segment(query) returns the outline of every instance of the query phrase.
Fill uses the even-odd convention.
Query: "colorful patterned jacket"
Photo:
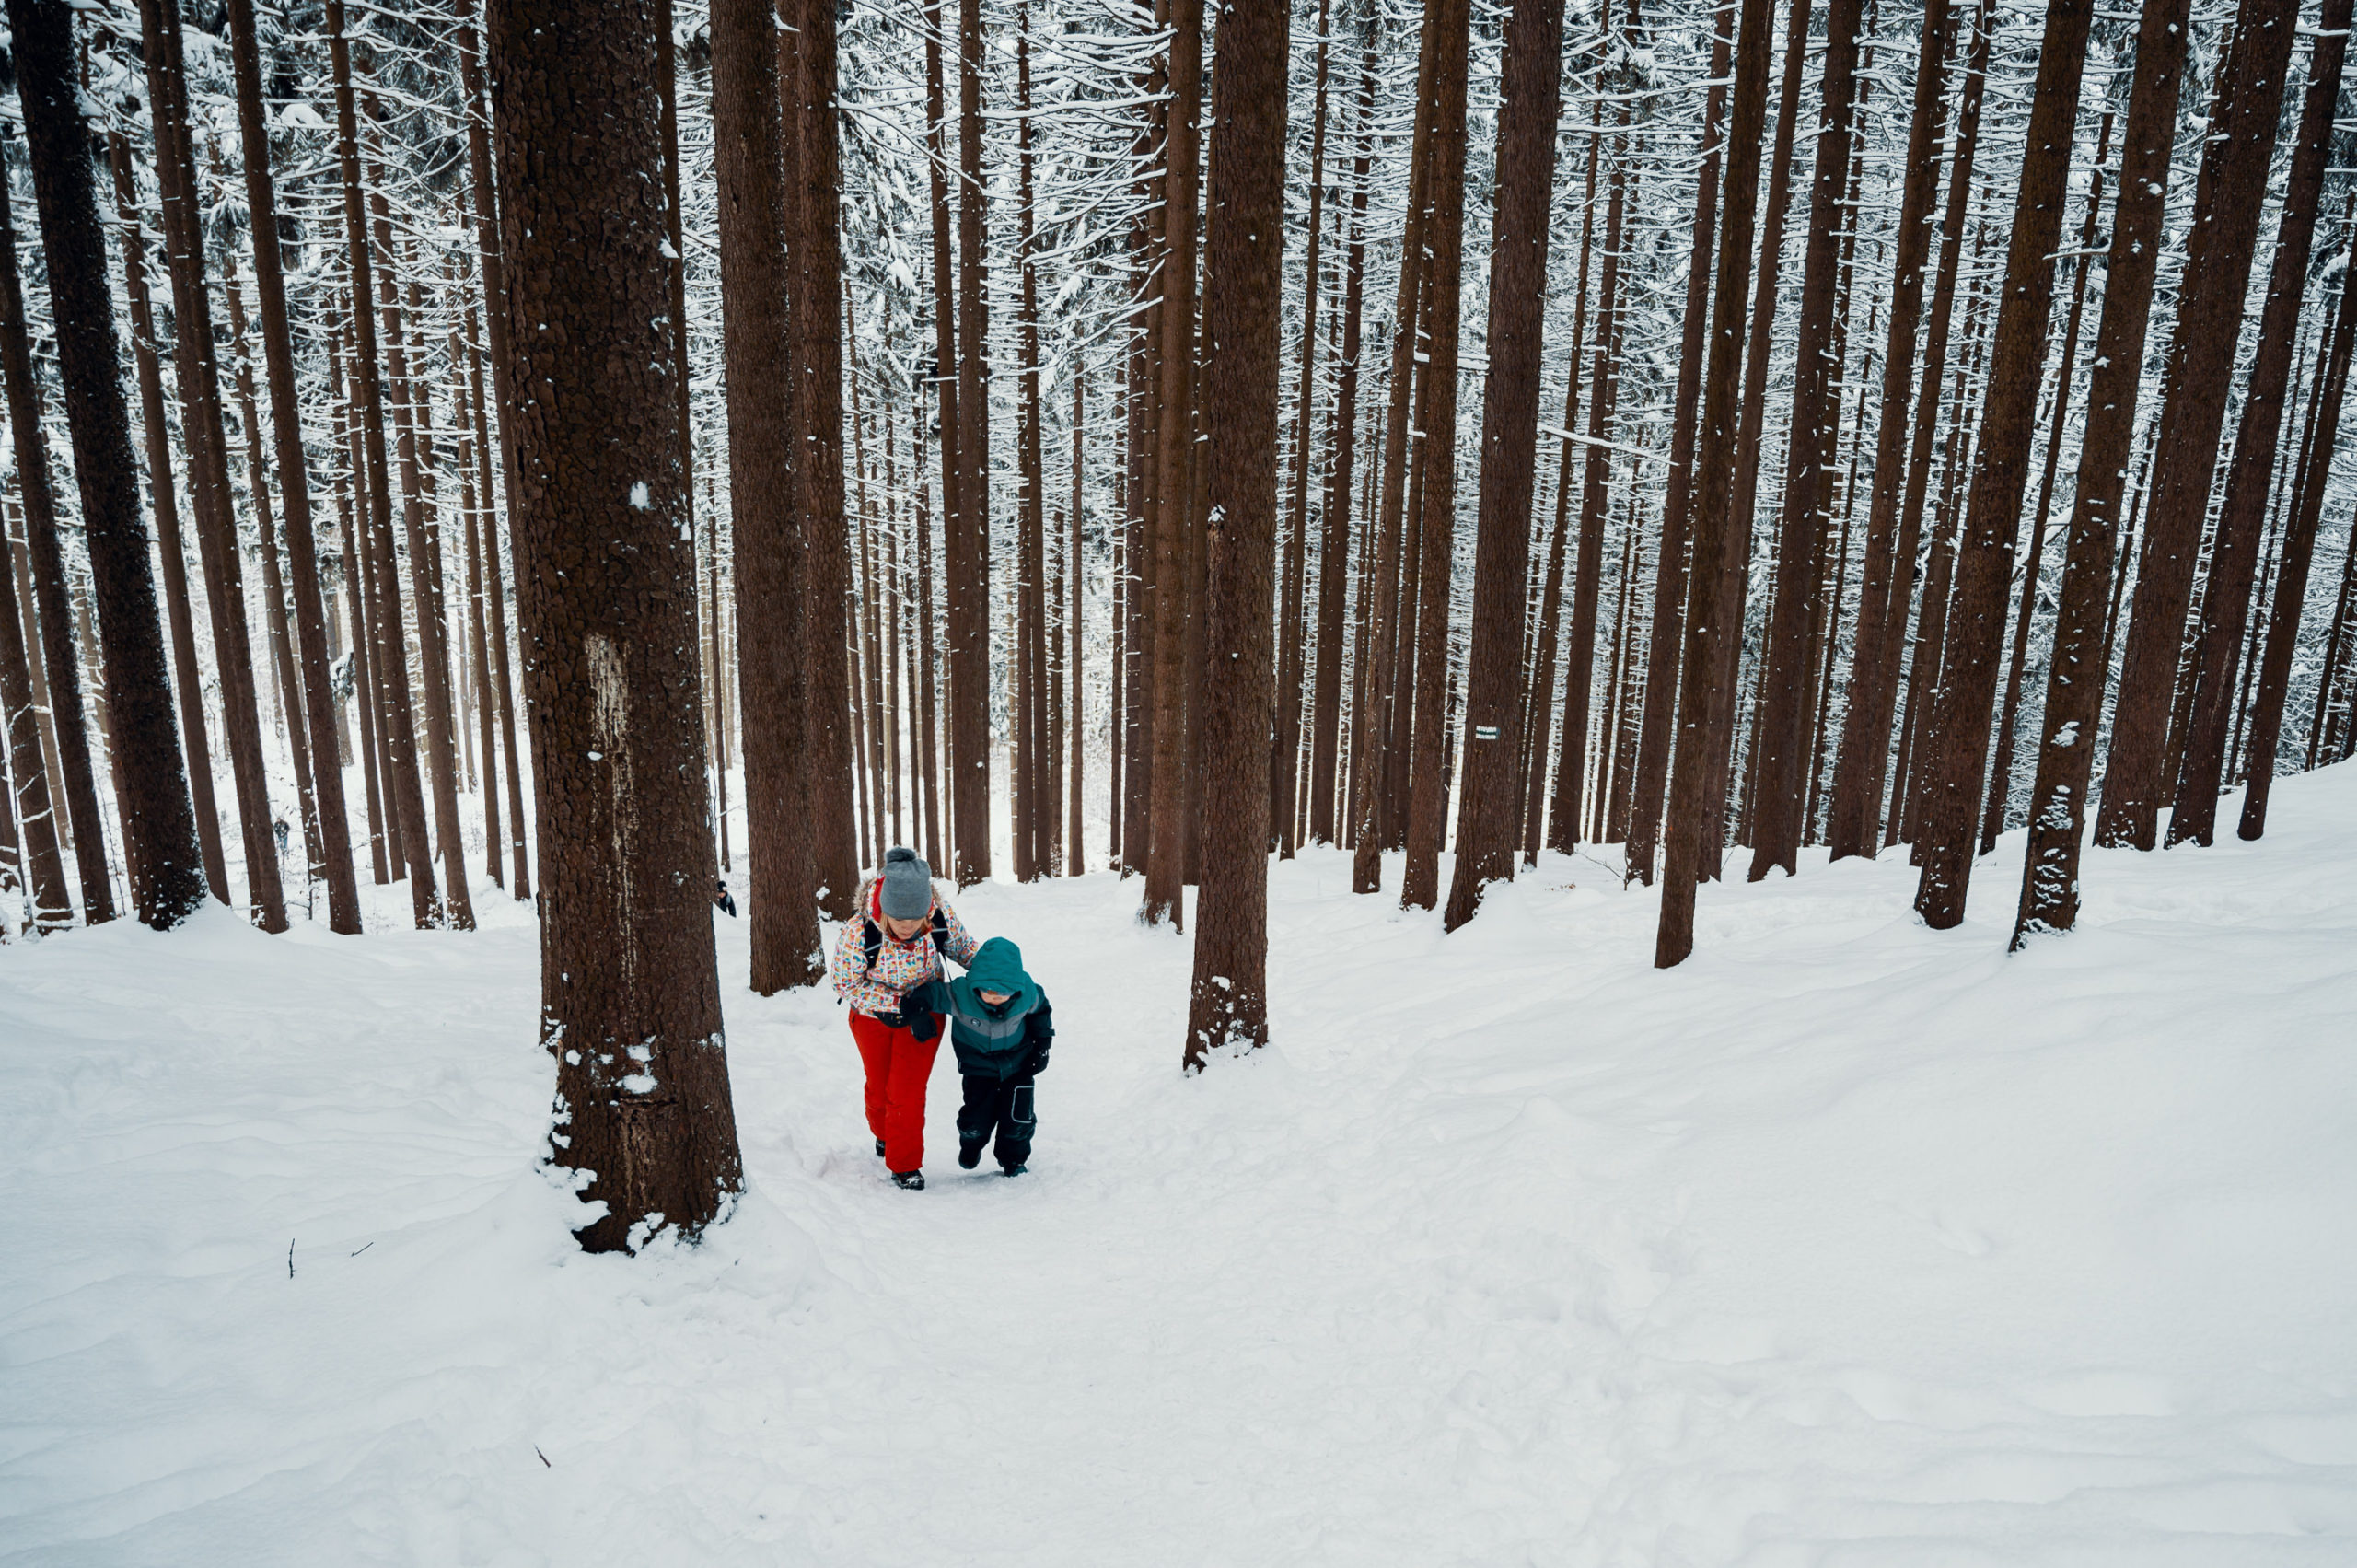
[[[979,947],[949,905],[935,893],[931,928],[907,943],[895,940],[885,931],[880,912],[880,878],[870,877],[862,884],[856,903],[861,913],[844,923],[834,951],[831,978],[837,995],[855,1011],[872,1017],[897,1019],[905,995],[928,981],[944,977],[943,954],[962,967],[970,966]]]

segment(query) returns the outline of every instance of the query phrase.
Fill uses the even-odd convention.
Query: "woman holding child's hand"
[[[831,966],[834,989],[851,1009],[850,1026],[864,1063],[867,1121],[896,1185],[911,1190],[923,1189],[923,1123],[927,1084],[940,1041],[937,1025],[929,1016],[921,1040],[905,1015],[912,993],[944,976],[943,956],[970,968],[979,947],[935,889],[926,865],[911,848],[896,847],[888,852],[881,873],[862,885],[857,914],[844,925]]]

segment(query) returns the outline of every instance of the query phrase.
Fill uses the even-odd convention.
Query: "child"
[[[1025,1171],[1035,1130],[1034,1084],[1047,1063],[1054,1032],[1050,1004],[1039,985],[1023,970],[1018,947],[1003,937],[982,942],[965,975],[953,981],[932,981],[909,995],[902,1013],[920,1040],[934,1039],[946,1017],[963,1082],[964,1098],[958,1116],[960,1167],[977,1167],[983,1145],[996,1129],[995,1156],[1008,1178]]]

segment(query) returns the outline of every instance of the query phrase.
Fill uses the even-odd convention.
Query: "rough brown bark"
[[[928,378],[936,390],[943,570],[946,580],[944,632],[955,645],[967,614],[961,570],[964,503],[957,313],[957,277],[953,232],[958,206],[977,198],[964,192],[958,203],[951,203],[943,70],[945,6],[937,0],[926,8],[925,46],[928,170],[930,179],[935,354]],[[946,774],[948,787],[941,806],[940,837],[930,863],[943,869],[962,826],[955,761],[958,738],[954,691],[937,688],[932,674],[934,656],[928,653],[927,700],[940,709],[943,757],[926,759],[935,790]],[[954,648],[941,663],[946,685],[954,687],[964,663]],[[930,524],[920,544],[920,562],[929,554]],[[928,737],[936,718],[928,714]]]
[[[1271,670],[1271,598],[1275,517],[1288,0],[1228,0],[1220,17],[1213,109],[1219,152],[1212,168],[1204,323],[1208,364],[1204,382],[1205,427],[1210,439],[1204,643],[1207,661],[1221,670],[1196,714],[1205,744],[1201,886],[1185,1065],[1196,1072],[1213,1050],[1260,1045],[1266,1041],[1267,860]]]
[[[2255,570],[2293,365],[2311,247],[2331,144],[2351,11],[2350,0],[2325,0],[2310,59],[2307,89],[2282,202],[2255,357],[2244,385],[2240,420],[2218,520],[2194,655],[2194,695],[2166,842],[2212,843],[2220,789],[2229,753],[2228,727],[2235,705],[2235,673],[2252,603]]]
[[[1018,514],[1020,567],[1016,596],[1016,634],[1013,645],[1018,698],[1010,707],[1014,726],[1011,825],[1014,874],[1020,882],[1052,874],[1045,854],[1046,827],[1055,805],[1047,782],[1052,750],[1046,745],[1045,608],[1047,582],[1041,383],[1046,370],[1040,360],[1034,222],[1034,171],[1028,5],[1017,0],[1017,203],[1018,339],[1023,357],[1018,437],[1018,468],[1022,490]]]
[[[807,734],[809,803],[820,909],[832,920],[850,918],[858,885],[849,673],[845,656],[850,580],[844,496],[842,323],[843,317],[840,208],[840,149],[835,97],[838,65],[836,7],[825,0],[787,0],[786,15],[798,17],[801,80],[786,95],[799,103],[799,193],[787,192],[788,225],[799,215],[801,290],[793,308],[800,398],[800,457],[809,614]]]
[[[2109,246],[2103,308],[2097,327],[2075,494],[2066,544],[2041,725],[2042,736],[2030,804],[2023,885],[2012,945],[2016,949],[2034,933],[2068,930],[2078,912],[2078,864],[2096,735],[2102,717],[2110,654],[2107,601],[2113,597],[2119,511],[2134,424],[2172,155],[2176,108],[2184,75],[2188,0],[2156,0],[2142,12],[2137,36],[2137,63],[2122,138],[2119,188]]]
[[[1470,659],[1464,715],[1468,743],[1458,807],[1457,858],[1444,925],[1452,931],[1474,917],[1488,881],[1512,878],[1519,822],[1523,606],[1527,598],[1552,182],[1559,117],[1562,15],[1562,0],[1531,0],[1516,5],[1506,25],[1495,158],[1497,171],[1490,266],[1489,372],[1484,389]]]
[[[779,58],[771,0],[720,0],[714,5],[713,100],[734,557],[737,593],[738,682],[748,718],[743,750],[750,889],[751,987],[761,994],[815,983],[823,971],[815,900],[813,826],[804,807],[804,651],[807,599],[792,474],[792,383],[776,373],[790,358]]]
[[[695,652],[691,540],[687,536],[672,377],[684,374],[668,328],[653,2],[608,0],[593,9],[537,0],[494,0],[488,27],[496,150],[505,192],[505,310],[524,330],[512,341],[517,491],[512,499],[542,853],[543,1044],[556,1059],[558,1098],[552,1162],[586,1175],[581,1196],[606,1210],[576,1233],[589,1250],[633,1248],[653,1221],[691,1236],[723,1214],[741,1186],[708,905],[715,873],[706,816]]]
[[[142,0],[143,45],[157,145],[167,256],[173,289],[184,442],[189,446],[191,488],[207,590],[224,717],[237,796],[251,918],[267,932],[285,930],[286,917],[269,803],[238,551],[230,504],[226,453],[181,53],[181,22],[177,0]]]
[[[950,794],[955,822],[953,854],[957,884],[963,887],[989,878],[992,864],[990,828],[990,509],[983,278],[985,231],[981,95],[984,44],[980,0],[959,0],[959,165],[958,316],[958,413],[961,461],[949,473],[959,488],[959,506],[949,529],[949,697],[954,776]]]
[[[1466,118],[1469,20],[1469,0],[1436,0],[1426,23],[1436,30],[1429,118],[1426,250],[1430,267],[1431,302],[1426,313],[1428,357],[1421,395],[1421,454],[1424,469],[1419,524],[1411,781],[1401,907],[1433,909],[1439,900],[1438,859],[1446,830],[1448,663],[1448,631],[1455,516],[1455,471],[1467,128]]]
[[[0,158],[0,376],[5,376],[32,600],[37,611],[40,658],[46,670],[46,693],[85,921],[94,925],[115,918],[102,822],[96,793],[79,659],[75,647],[57,523],[55,499],[41,428],[43,418],[39,385],[34,378],[5,158]]]
[[[1922,770],[1923,786],[1915,843],[1922,861],[1915,908],[1933,929],[1952,929],[1963,917],[1975,845],[2013,564],[2052,309],[2053,254],[2061,240],[2092,0],[2049,0],[1989,362],[1988,380],[1956,572],[1957,586],[1942,654],[1939,683]]]
[[[1710,342],[1697,452],[1692,562],[1678,703],[1680,737],[1670,784],[1665,871],[1655,967],[1670,968],[1691,953],[1694,901],[1717,805],[1711,797],[1711,779],[1728,743],[1721,709],[1714,700],[1722,642],[1741,633],[1723,619],[1734,601],[1724,579],[1744,567],[1729,558],[1738,389],[1761,138],[1765,116],[1774,0],[1743,0],[1729,109],[1727,172],[1717,248],[1721,261],[1713,285]]]
[[[174,723],[145,530],[142,523],[91,162],[89,133],[77,105],[72,9],[59,0],[8,0],[11,42],[50,284],[58,358],[98,612],[107,701],[113,725],[118,796],[133,905],[145,924],[165,930],[184,919],[205,896],[187,777]]]
[[[1158,430],[1155,440],[1153,675],[1154,730],[1148,787],[1150,796],[1145,881],[1139,918],[1144,923],[1183,925],[1189,742],[1186,726],[1190,508],[1188,492],[1194,381],[1200,94],[1202,40],[1202,0],[1176,0],[1172,11],[1169,76],[1172,95],[1166,144],[1165,243],[1161,253]]]
[[[2243,0],[2220,74],[2214,117],[2200,170],[2176,327],[2166,363],[2166,391],[2154,444],[2154,464],[2096,834],[2098,844],[2151,849],[2155,842],[2158,810],[2176,781],[2168,765],[2170,725],[2192,590],[2217,461],[2218,441],[2233,384],[2241,323],[2297,17],[2294,0]]]

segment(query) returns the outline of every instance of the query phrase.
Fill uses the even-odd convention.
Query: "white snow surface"
[[[933,1080],[925,1192],[896,1191],[871,1152],[845,1021],[829,995],[751,996],[743,923],[716,919],[748,1195],[701,1246],[590,1258],[566,1234],[576,1201],[539,1168],[553,1074],[534,1040],[539,964],[528,914],[484,887],[478,934],[400,931],[404,892],[381,889],[369,936],[260,935],[220,909],[166,937],[125,923],[0,950],[0,1562],[10,1564],[1494,1565],[2350,1564],[2357,1546],[2357,767],[2281,783],[2262,844],[2090,854],[2084,928],[2007,957],[2021,837],[1981,864],[1967,924],[1934,934],[1911,919],[1905,853],[1702,890],[1695,958],[1652,970],[1656,899],[1593,857],[1547,857],[1454,936],[1386,896],[1352,897],[1344,856],[1314,851],[1272,871],[1272,1047],[1178,1075],[1190,943],[1132,923],[1137,888],[1109,876],[965,893],[968,924],[1017,940],[1060,1024],[1030,1175],[955,1168],[956,1078],[946,1049]]]

